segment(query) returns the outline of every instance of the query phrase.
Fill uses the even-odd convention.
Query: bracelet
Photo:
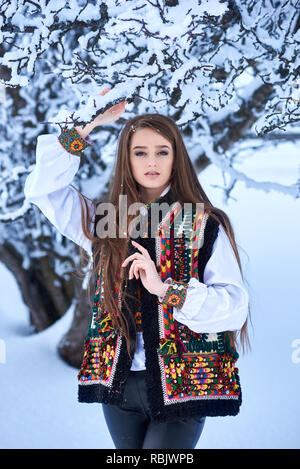
[[[70,129],[68,129],[62,130],[60,135],[58,138],[59,141],[65,150],[72,154],[77,156],[81,156],[83,150],[88,147],[92,145],[92,143],[90,143],[86,140],[82,138],[74,127]]]
[[[186,298],[187,292],[187,284],[181,281],[177,281],[173,279],[172,278],[172,282],[166,292],[162,300],[163,301],[157,301],[158,304],[167,304],[176,308],[180,309],[182,308]]]

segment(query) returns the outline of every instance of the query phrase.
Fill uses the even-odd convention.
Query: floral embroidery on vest
[[[207,214],[188,210],[180,225],[182,230],[174,236],[176,219],[182,212],[182,204],[176,201],[157,227],[157,235],[155,239],[155,261],[162,281],[170,278],[172,283],[161,302],[157,300],[157,312],[153,311],[152,319],[157,317],[159,334],[156,356],[151,355],[158,363],[161,390],[164,407],[183,402],[214,401],[217,410],[210,406],[206,409],[209,415],[236,415],[241,399],[238,370],[235,366],[238,355],[226,338],[225,332],[213,333],[196,333],[173,318],[173,307],[181,308],[184,303],[188,289],[188,283],[191,277],[198,278],[198,259],[199,251],[204,241],[204,232],[208,218]],[[124,338],[113,330],[111,323],[111,313],[104,312],[103,303],[103,292],[102,263],[100,263],[90,325],[85,345],[84,358],[78,375],[80,388],[89,388],[89,384],[101,385],[114,392],[114,378],[118,364],[119,355]],[[115,299],[121,308],[120,285],[120,278],[118,274],[115,289]],[[89,397],[87,391],[81,390],[81,401],[94,402],[103,398]],[[142,317],[139,308],[135,313],[137,331],[142,331]],[[217,406],[217,401],[228,401],[237,401],[231,406]],[[158,409],[155,418],[161,419],[162,409]],[[170,226],[170,236],[166,236]],[[124,372],[122,367],[118,372]],[[115,395],[120,392],[117,388]],[[137,297],[141,297],[138,290]]]
[[[92,318],[90,323],[87,337],[85,341],[83,361],[80,369],[78,375],[79,380],[84,384],[100,382],[103,384],[111,384],[116,366],[118,354],[120,347],[121,337],[115,331],[112,326],[110,313],[105,314],[103,306],[103,263],[100,261],[92,311]],[[120,298],[117,293],[119,284],[120,277],[118,274],[118,280],[115,286],[115,300],[120,302]]]
[[[173,317],[173,306],[180,308],[185,299],[188,280],[192,277],[197,277],[197,267],[198,251],[203,235],[207,216],[201,213],[194,217],[191,242],[194,241],[193,249],[184,249],[184,238],[179,236],[174,239],[164,237],[164,223],[168,221],[167,218],[161,222],[160,235],[157,239],[157,260],[162,266],[162,280],[172,277],[172,287],[168,289],[163,300],[159,302],[160,332],[160,346],[158,352],[162,377],[164,404],[171,404],[182,400],[226,398],[239,399],[239,386],[237,377],[238,369],[234,367],[236,359],[231,353],[225,353],[224,333],[211,334],[195,333],[185,326],[178,323]],[[171,214],[170,224],[171,230],[180,208],[179,203]],[[182,262],[178,264],[171,259],[176,258],[175,251],[185,254],[181,258]]]

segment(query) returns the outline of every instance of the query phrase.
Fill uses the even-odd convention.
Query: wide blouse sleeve
[[[213,246],[211,255],[205,267],[203,277],[203,283],[193,277],[188,283],[178,282],[171,278],[166,279],[164,283],[171,284],[163,297],[158,297],[159,302],[173,306],[173,315],[176,320],[198,333],[215,333],[225,331],[231,331],[240,330],[247,318],[249,297],[243,281],[235,255],[229,239],[223,227],[219,225],[218,234]]]
[[[26,199],[37,206],[57,229],[62,234],[77,244],[84,248],[87,253],[91,256],[92,252],[91,242],[86,237],[83,232],[81,222],[81,208],[79,194],[70,185],[80,165],[80,149],[92,144],[92,139],[83,140],[77,133],[77,138],[71,137],[75,132],[71,130],[72,134],[68,134],[65,141],[62,141],[62,133],[59,137],[54,134],[50,134],[40,135],[37,140],[36,157],[36,164],[25,180],[24,193]],[[95,215],[95,204],[86,198],[92,221],[89,225],[90,233],[93,229],[93,223]],[[81,145],[85,142],[84,147]]]

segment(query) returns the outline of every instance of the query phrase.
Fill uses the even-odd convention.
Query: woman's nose
[[[150,165],[155,165],[157,164],[157,160],[155,154],[151,155],[153,154],[150,154],[147,162],[148,167]]]

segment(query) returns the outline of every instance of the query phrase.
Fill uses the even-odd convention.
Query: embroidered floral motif
[[[97,283],[94,298],[93,307],[92,309],[93,313],[84,347],[84,354],[82,363],[78,375],[79,382],[83,384],[87,382],[92,382],[100,380],[107,383],[111,378],[112,370],[118,344],[119,337],[112,326],[111,314],[106,312],[103,306],[102,284],[103,272],[103,264],[99,264]]]
[[[183,306],[186,298],[187,292],[187,286],[188,285],[183,282],[172,279],[172,283],[168,288],[162,300],[157,302],[160,304],[167,304],[176,308],[181,309]]]
[[[164,361],[165,376],[166,382],[166,392],[168,400],[177,400],[181,398],[194,397],[202,396],[208,398],[221,398],[235,398],[239,395],[238,368],[235,367],[235,359],[233,359],[231,354],[227,353],[222,355],[209,354],[185,355],[181,357],[175,356],[170,357]]]
[[[66,151],[77,156],[81,156],[83,150],[87,147],[93,145],[81,137],[74,127],[70,129],[68,129],[62,130],[60,135],[58,138],[59,141]]]
[[[104,382],[109,380],[111,374],[115,352],[116,346],[115,340],[111,337],[105,341],[97,338],[88,340],[85,341],[84,349],[84,353],[82,365],[78,373],[78,378],[82,383],[101,379]]]

